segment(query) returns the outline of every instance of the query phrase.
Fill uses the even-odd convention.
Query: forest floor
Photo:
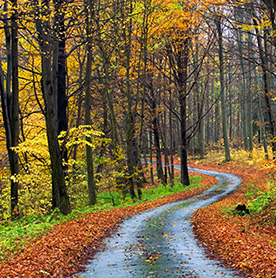
[[[246,277],[276,277],[276,216],[275,196],[268,197],[274,185],[268,183],[269,176],[256,165],[252,165],[252,160],[240,158],[232,161],[223,163],[221,158],[213,158],[200,161],[191,161],[188,165],[192,167],[231,173],[238,176],[243,180],[242,184],[234,193],[223,199],[207,207],[201,209],[196,212],[192,219],[195,234],[198,240],[206,249],[209,255],[221,261],[228,266],[242,271]],[[257,211],[254,207],[260,206],[262,208],[259,213],[239,215],[235,209],[238,204],[244,204],[250,206]]]
[[[195,213],[192,220],[194,227],[194,231],[200,243],[206,247],[208,254],[220,260],[228,266],[242,271],[248,277],[276,277],[276,224],[271,205],[261,213],[257,213],[243,216],[233,213],[238,203],[246,204],[269,189],[267,184],[268,176],[256,166],[248,164],[245,160],[234,160],[223,164],[220,158],[202,160],[190,160],[189,166],[204,169],[232,173],[240,177],[244,181],[237,191],[222,200]],[[203,186],[187,191],[175,194],[150,202],[128,207],[89,213],[80,218],[58,224],[44,235],[39,238],[30,240],[29,245],[13,254],[7,254],[6,259],[0,263],[0,277],[67,277],[82,270],[85,264],[92,257],[95,252],[104,248],[103,241],[113,233],[121,222],[128,217],[154,207],[186,198],[200,193],[216,183],[214,178],[206,176],[202,180]]]

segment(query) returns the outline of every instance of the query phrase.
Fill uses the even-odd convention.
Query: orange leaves
[[[255,214],[254,216],[234,216],[223,212],[222,208],[235,205],[244,199],[245,187],[252,183],[261,188],[266,188],[267,176],[263,173],[258,171],[257,167],[247,164],[242,161],[234,161],[218,165],[216,161],[206,165],[201,164],[202,167],[214,170],[224,171],[233,173],[239,176],[243,179],[243,184],[235,193],[220,201],[200,210],[195,213],[193,219],[194,231],[199,240],[206,246],[209,252],[216,257],[224,262],[229,266],[237,269],[243,272],[246,277],[276,277],[276,245],[272,243],[276,241],[275,234],[275,225],[260,224],[263,216]],[[195,167],[199,167],[199,165],[191,165]]]

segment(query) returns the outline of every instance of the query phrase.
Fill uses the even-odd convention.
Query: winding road
[[[91,262],[86,267],[87,271],[76,274],[83,277],[109,278],[140,277],[150,278],[157,277],[204,277],[208,278],[215,277],[237,277],[240,275],[233,270],[227,269],[220,265],[218,261],[207,258],[203,247],[199,246],[192,232],[192,226],[189,219],[194,211],[198,209],[209,205],[234,191],[240,185],[241,181],[237,176],[230,174],[191,168],[190,171],[201,173],[213,176],[217,178],[218,184],[198,195],[185,200],[172,203],[138,214],[124,221],[114,236],[106,240],[106,249],[102,252],[97,253]],[[181,166],[175,165],[176,170]]]

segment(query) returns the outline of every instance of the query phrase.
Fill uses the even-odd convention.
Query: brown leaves
[[[264,173],[260,172],[255,167],[247,165],[241,161],[239,163],[231,162],[219,165],[201,165],[206,169],[216,170],[234,173],[243,179],[243,184],[235,193],[212,205],[202,209],[196,212],[193,218],[194,231],[199,239],[212,255],[223,261],[229,266],[244,272],[245,276],[250,277],[276,277],[276,245],[272,243],[276,241],[275,234],[275,225],[259,225],[262,219],[262,215],[246,216],[235,216],[228,214],[222,212],[221,208],[227,207],[244,201],[244,191],[247,184],[253,183],[261,188],[265,188],[267,177]],[[198,167],[198,165],[193,165],[193,167]]]
[[[26,277],[30,278],[35,277],[59,277],[57,278],[67,277],[83,269],[84,264],[99,249],[104,248],[103,243],[103,239],[110,236],[115,230],[121,221],[128,217],[146,210],[171,202],[177,201],[200,193],[216,183],[216,179],[207,177],[202,180],[203,186],[195,188],[191,190],[176,194],[170,195],[158,200],[129,207],[121,208],[105,211],[95,212],[86,214],[81,218],[72,221],[57,225],[44,236],[38,239],[32,240],[28,246],[23,250],[14,254],[0,265],[0,277]],[[158,260],[159,254],[151,254],[149,257],[150,263]]]

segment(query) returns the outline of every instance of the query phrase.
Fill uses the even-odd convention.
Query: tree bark
[[[190,40],[187,38],[183,38],[183,43],[177,51],[176,55],[177,59],[178,73],[178,80],[179,96],[180,112],[180,116],[181,148],[181,183],[187,186],[190,184],[188,171],[187,160],[187,153],[188,145],[186,133],[187,123],[187,113],[186,109],[187,105],[187,88],[188,68],[189,52]]]
[[[58,55],[57,60],[58,58],[57,77],[57,103],[58,101],[57,108],[57,115],[58,131],[58,135],[63,131],[68,131],[68,121],[67,110],[68,102],[66,92],[66,57],[65,50],[66,44],[65,31],[65,24],[64,22],[65,18],[66,6],[68,1],[60,0],[55,0],[56,25],[55,27],[57,35],[58,43]],[[67,168],[66,164],[68,160],[67,155],[67,149],[64,143],[61,147],[61,155],[62,157],[64,170],[66,175]]]
[[[86,72],[85,101],[85,123],[90,129],[91,125],[90,107],[91,99],[91,84],[92,62],[92,40],[91,23],[94,10],[93,3],[91,0],[87,0],[89,1],[85,1],[86,19],[86,26],[87,48],[86,68]],[[94,176],[93,153],[92,147],[91,145],[92,141],[92,137],[86,137],[88,144],[86,144],[86,157],[87,173],[88,191],[89,201],[89,205],[94,205],[97,203],[96,188]]]
[[[221,18],[217,16],[216,23],[218,35],[219,51],[219,60],[220,78],[220,82],[221,90],[220,94],[221,100],[222,119],[223,133],[224,144],[225,154],[225,161],[231,161],[230,152],[228,137],[228,130],[227,117],[225,101],[224,88],[225,88],[224,77],[224,65],[223,50],[222,33],[221,22]]]
[[[50,155],[52,174],[52,204],[53,208],[59,208],[60,212],[64,214],[67,214],[71,212],[69,197],[67,192],[60,148],[58,141],[57,118],[57,87],[55,79],[57,74],[57,62],[55,50],[56,45],[55,37],[50,31],[51,30],[50,17],[50,2],[45,0],[40,10],[38,0],[33,0],[33,6],[35,13],[34,18],[38,35],[38,40],[41,53],[41,60],[42,76],[41,81],[42,91],[45,107],[45,115],[48,145]],[[46,18],[46,21],[42,21],[42,18]]]
[[[170,184],[172,188],[174,184],[174,156],[174,141],[175,139],[173,137],[173,126],[172,113],[173,109],[172,98],[172,91],[170,88],[169,93],[169,103],[170,107],[169,114],[169,128],[170,146],[170,174],[171,172],[170,179]]]
[[[4,15],[4,26],[7,55],[7,69],[6,80],[4,80],[4,74],[0,63],[0,88],[2,111],[5,131],[6,139],[6,145],[8,153],[11,176],[11,188],[10,192],[11,200],[11,215],[13,219],[19,215],[18,204],[18,193],[19,185],[16,177],[19,172],[19,161],[17,153],[10,148],[18,146],[19,136],[19,93],[18,70],[18,26],[17,22],[18,18],[17,5],[17,0],[12,0],[11,3],[12,10],[11,23],[11,32],[9,25],[7,15]],[[5,1],[4,6],[4,11],[8,12],[8,1]]]
[[[262,72],[263,72],[264,92],[264,97],[269,120],[269,124],[271,135],[271,142],[273,154],[274,159],[276,156],[276,143],[275,139],[276,137],[276,133],[275,118],[273,109],[271,104],[269,88],[269,83],[268,70],[267,66],[268,66],[266,58],[264,52],[263,48],[259,31],[257,26],[258,26],[257,22],[255,18],[253,18],[253,21],[255,26],[255,30],[257,37],[258,46],[261,63]]]

